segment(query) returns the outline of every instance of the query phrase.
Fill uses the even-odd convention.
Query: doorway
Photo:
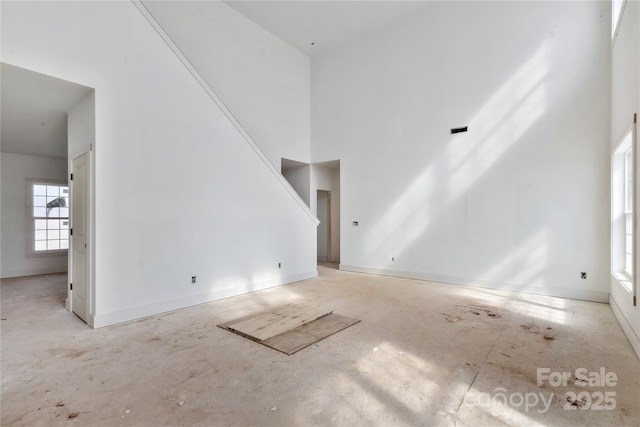
[[[317,217],[320,222],[317,229],[317,260],[320,262],[328,262],[332,260],[331,251],[331,191],[317,190]]]
[[[341,232],[341,188],[340,160],[324,162],[311,164],[311,186],[312,192],[311,209],[320,222],[317,231],[317,261],[319,262],[339,265],[341,256],[340,238]]]

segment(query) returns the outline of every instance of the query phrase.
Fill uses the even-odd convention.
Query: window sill
[[[629,292],[633,291],[632,290],[632,279],[626,274],[622,272],[613,272],[612,274],[615,279],[621,284],[623,288]]]

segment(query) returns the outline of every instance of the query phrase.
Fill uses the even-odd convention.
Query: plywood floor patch
[[[328,315],[334,311],[323,307],[312,305],[288,304],[247,318],[240,319],[234,323],[228,324],[228,328],[259,341],[263,341]]]
[[[337,314],[331,312],[315,320],[307,322],[294,328],[265,339],[259,339],[232,327],[239,325],[251,325],[249,321],[258,317],[264,319],[267,315],[276,311],[285,310],[288,314],[297,311],[291,309],[291,305],[287,305],[278,307],[262,312],[219,324],[218,326],[274,349],[290,355],[338,332],[360,322],[360,320],[351,318]]]

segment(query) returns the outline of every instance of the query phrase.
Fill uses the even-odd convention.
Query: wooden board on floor
[[[290,355],[321,340],[360,322],[360,320],[351,318],[334,313],[306,324],[294,329],[261,342],[262,344],[284,353]]]
[[[227,328],[238,332],[243,335],[259,341],[263,341],[293,329],[331,314],[334,311],[325,308],[313,305],[288,304],[247,318],[240,319],[227,324]]]
[[[361,321],[334,313],[331,314],[288,331],[265,340],[259,340],[230,328],[229,325],[245,320],[253,318],[257,315],[269,313],[274,310],[268,310],[264,312],[247,316],[227,322],[222,323],[218,325],[220,327],[284,353],[290,355],[302,349],[349,327]]]

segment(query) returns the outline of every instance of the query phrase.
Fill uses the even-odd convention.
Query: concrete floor
[[[58,275],[2,280],[1,360],[2,364],[1,422],[3,426],[165,426],[311,426],[473,426],[492,425],[543,426],[640,426],[640,363],[607,305],[602,304],[336,271],[324,266],[316,279],[244,295],[94,331],[64,309],[66,276]],[[343,315],[359,318],[362,322],[297,353],[291,357],[216,327],[217,323],[284,303],[306,301],[326,303]],[[591,377],[602,368],[618,375],[617,384],[581,386],[576,369],[584,368]],[[537,385],[537,368],[570,373],[566,386]],[[566,392],[575,392],[577,403],[567,402]]]

